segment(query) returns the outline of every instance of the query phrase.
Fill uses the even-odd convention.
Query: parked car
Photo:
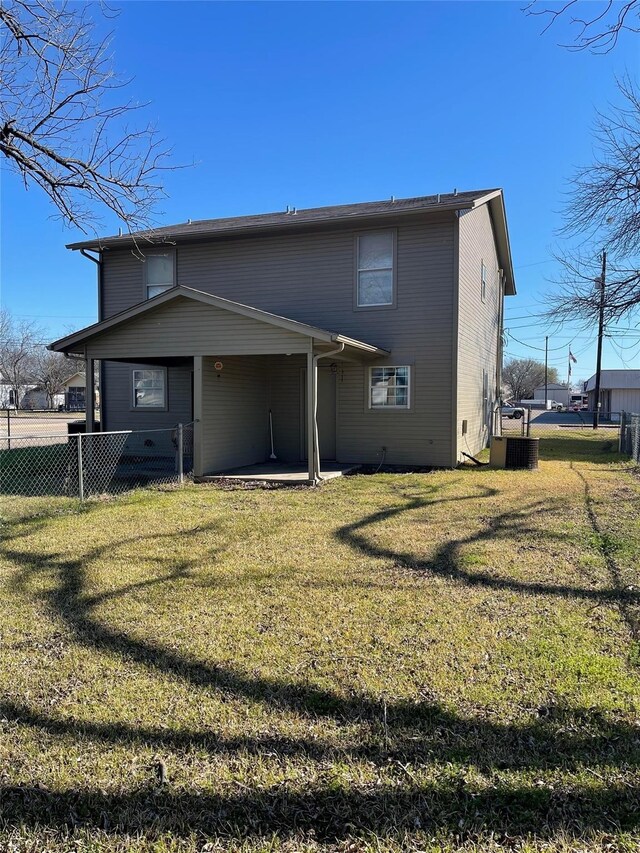
[[[560,412],[564,410],[565,406],[561,403],[557,401],[553,400],[549,400],[549,409],[552,411]]]
[[[522,407],[516,406],[510,403],[503,403],[501,407],[501,416],[510,419],[520,419],[524,417],[524,410]]]

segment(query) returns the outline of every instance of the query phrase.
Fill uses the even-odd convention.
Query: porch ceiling
[[[301,352],[308,352],[315,348],[332,350],[337,345],[344,345],[344,355],[358,358],[384,356],[388,351],[362,341],[189,288],[177,286],[99,323],[94,324],[50,344],[51,350],[98,359],[130,360],[188,357],[194,355],[252,355]]]

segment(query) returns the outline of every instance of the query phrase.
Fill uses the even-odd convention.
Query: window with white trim
[[[151,298],[169,289],[175,285],[175,260],[173,251],[163,253],[154,253],[147,255],[144,263],[145,275],[146,298]]]
[[[143,369],[134,369],[132,377],[133,395],[133,408],[138,409],[166,409],[166,372],[164,368],[151,369],[145,368]]]
[[[401,408],[405,409],[409,408],[410,398],[410,389],[409,385],[410,371],[409,366],[386,366],[382,367],[371,367],[369,373],[369,408]]]
[[[481,298],[482,302],[486,302],[487,280],[487,268],[483,260],[481,263]]]
[[[377,231],[359,235],[357,239],[357,261],[356,302],[358,307],[368,307],[392,305],[394,300],[393,262],[394,250],[394,233],[390,231]]]

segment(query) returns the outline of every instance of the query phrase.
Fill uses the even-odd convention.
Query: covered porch
[[[85,357],[88,376],[97,360],[104,364],[105,388],[101,389],[107,429],[137,429],[139,425],[165,427],[193,420],[193,470],[196,481],[224,476],[273,482],[316,482],[338,476],[351,467],[348,460],[339,460],[337,440],[341,365],[350,361],[362,362],[388,353],[373,345],[187,288],[175,287],[118,315],[53,343],[51,349]],[[138,405],[139,384],[147,383],[156,396],[153,405]]]

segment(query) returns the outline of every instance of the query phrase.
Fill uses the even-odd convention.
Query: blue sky
[[[593,112],[615,99],[614,75],[639,71],[637,44],[630,35],[608,56],[568,52],[556,44],[567,37],[566,25],[540,36],[542,22],[521,13],[522,2],[332,3],[263,3],[163,2],[139,0],[120,4],[120,16],[111,22],[116,68],[134,79],[129,91],[138,99],[153,101],[146,113],[173,146],[175,162],[197,165],[168,174],[161,223],[304,207],[498,186],[504,187],[519,296],[507,301],[508,355],[540,355],[546,329],[529,315],[538,311],[555,272],[551,257],[567,182],[576,165],[591,162]],[[16,315],[36,320],[53,337],[90,323],[96,316],[95,268],[90,262],[64,248],[65,243],[82,236],[51,218],[53,210],[35,188],[26,192],[15,176],[2,171],[1,302]],[[595,368],[594,334],[565,329],[550,338],[551,362],[565,375],[569,342],[578,359],[573,378],[587,378]],[[637,349],[627,335],[605,341],[603,367],[620,367],[640,367]],[[119,224],[106,216],[102,231],[113,234]]]

